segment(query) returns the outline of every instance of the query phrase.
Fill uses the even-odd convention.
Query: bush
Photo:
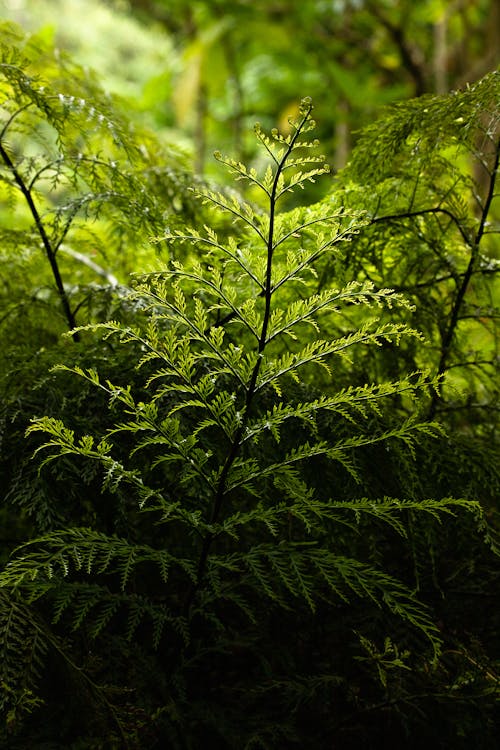
[[[493,288],[493,258],[486,263],[487,222],[493,217],[497,155],[490,147],[499,112],[491,105],[499,80],[494,75],[463,94],[416,101],[394,111],[368,132],[331,195],[319,204],[291,207],[290,194],[329,171],[308,134],[314,127],[311,101],[306,98],[288,133],[255,131],[269,161],[262,174],[218,153],[216,157],[248,191],[197,185],[195,192],[205,207],[171,211],[170,227],[141,209],[134,230],[122,241],[131,258],[142,233],[154,231],[168,261],[159,269],[105,289],[112,308],[88,315],[82,326],[66,317],[67,337],[38,356],[37,375],[44,373],[43,389],[17,390],[24,420],[32,403],[47,415],[32,419],[27,444],[36,454],[39,476],[21,461],[4,506],[8,515],[20,503],[33,525],[19,525],[29,539],[14,551],[0,575],[0,628],[5,746],[96,748],[159,746],[176,748],[341,747],[423,746],[493,747],[498,710],[498,619],[478,617],[478,605],[497,595],[494,489],[497,485],[493,410],[494,311],[485,322],[484,300]],[[489,136],[482,159],[491,166],[480,213],[459,201],[468,183],[466,157],[482,128]],[[475,321],[487,331],[484,369],[461,352],[477,343],[475,329],[460,327],[472,294],[481,308]],[[32,182],[3,145],[8,179],[26,201],[39,238],[41,214],[32,210]],[[120,224],[136,195],[139,176],[121,179]],[[490,423],[478,426],[467,410],[480,395]],[[64,208],[55,208],[50,246],[57,247]],[[57,301],[74,314],[83,307],[65,288]],[[84,232],[90,220],[80,196],[73,208]],[[77,159],[68,167],[75,190],[82,186]],[[144,201],[157,206],[155,185],[144,182]],[[461,164],[444,160],[451,143],[458,144]],[[454,283],[452,298],[443,293],[443,266]],[[15,81],[21,81],[26,62],[16,62]],[[60,143],[73,124],[62,118]],[[15,398],[7,400],[7,418],[12,421]],[[471,390],[458,398],[454,390],[465,383]],[[408,148],[418,155],[406,169]],[[47,122],[59,122],[47,104]],[[32,138],[41,123],[27,123]],[[426,262],[424,279],[415,258]],[[66,363],[46,371],[60,356]],[[371,189],[363,198],[362,179]]]

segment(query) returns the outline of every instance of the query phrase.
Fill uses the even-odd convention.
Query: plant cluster
[[[392,744],[493,748],[498,711],[498,616],[478,619],[477,604],[498,595],[494,494],[500,483],[495,462],[495,312],[483,308],[495,285],[495,181],[498,165],[498,76],[492,75],[472,89],[452,96],[419,100],[395,110],[363,136],[350,165],[323,202],[299,207],[298,191],[329,172],[312,132],[312,101],[305,99],[285,132],[254,130],[267,161],[262,171],[216,153],[239,189],[194,185],[195,208],[174,168],[169,174],[172,202],[166,207],[160,184],[149,177],[135,133],[97,98],[73,99],[82,75],[75,69],[58,94],[27,72],[40,53],[19,52],[20,38],[4,32],[5,122],[0,140],[6,194],[24,203],[7,262],[18,252],[44,260],[50,290],[65,318],[64,344],[48,342],[27,397],[19,386],[6,402],[6,422],[23,422],[34,459],[4,473],[9,487],[2,506],[6,517],[23,507],[18,533],[25,538],[0,571],[0,651],[4,747],[140,748],[144,746],[182,748],[381,747]],[[147,273],[105,285],[110,307],[98,312],[81,304],[82,284],[71,268],[56,277],[60,252],[71,236],[109,236],[101,221],[122,227],[119,248],[107,246],[110,258],[146,256],[144,237],[152,234],[164,262]],[[103,115],[106,134],[85,130],[80,151],[71,153],[88,106]],[[483,186],[468,175],[471,153],[484,164]],[[14,144],[28,133],[35,156],[16,155]],[[126,146],[133,168],[126,172],[111,164]],[[483,347],[484,367],[464,353],[473,346]],[[47,144],[61,150],[60,163],[47,156]],[[478,426],[471,416],[481,409],[490,421]],[[23,285],[17,284],[18,303],[29,307]],[[470,328],[467,304],[480,306]],[[49,203],[64,188],[64,200]]]

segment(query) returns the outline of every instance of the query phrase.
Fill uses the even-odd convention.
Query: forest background
[[[500,681],[498,534],[499,188],[499,0],[249,2],[3,0],[1,8],[0,117],[0,380],[1,398],[0,513],[2,542],[0,584],[1,746],[10,748],[258,748],[378,747],[496,748]]]

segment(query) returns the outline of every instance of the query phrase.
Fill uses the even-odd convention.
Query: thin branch
[[[15,111],[8,119],[5,123],[0,133],[0,142],[4,139],[6,133],[13,121],[16,117],[31,106],[33,105],[33,102],[28,102]]]
[[[3,160],[12,173],[13,177],[25,199],[35,222],[36,227],[42,241],[46,256],[51,268],[69,330],[76,329],[76,322],[62,279],[56,258],[56,253],[48,236],[42,219],[38,211],[31,193],[25,182],[0,141],[0,155]],[[75,341],[79,341],[80,337],[78,331],[74,335]]]
[[[460,221],[452,212],[447,209],[439,207],[432,207],[434,208],[423,209],[382,216],[371,219],[371,224],[380,223],[387,221],[417,217],[428,214],[443,214],[449,217],[457,227],[465,243],[470,247],[472,247],[473,243],[465,231]]]
[[[440,360],[438,366],[437,375],[442,376],[448,367],[448,360],[455,331],[459,321],[461,308],[474,272],[479,253],[480,244],[485,230],[488,215],[495,192],[495,183],[499,167],[500,155],[500,139],[497,143],[494,163],[490,173],[490,182],[482,214],[474,240],[470,246],[471,250],[469,262],[460,286],[457,292],[447,328],[443,337]],[[429,413],[430,419],[434,417],[438,403],[441,399],[441,388],[432,397]]]

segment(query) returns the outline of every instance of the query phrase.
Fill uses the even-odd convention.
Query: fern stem
[[[17,184],[27,203],[35,223],[38,232],[42,241],[46,256],[50,266],[59,295],[61,304],[69,329],[73,331],[76,327],[76,321],[63,283],[62,278],[56,258],[56,253],[48,236],[42,219],[35,204],[32,194],[1,142],[0,143],[0,155],[12,174]],[[80,337],[78,333],[74,333],[73,337],[76,342]]]
[[[273,292],[272,283],[272,265],[274,249],[274,236],[277,195],[279,180],[288,159],[295,146],[297,140],[312,111],[312,103],[305,110],[277,166],[269,198],[269,231],[266,239],[267,261],[264,290],[265,306],[258,346],[258,356],[248,383],[242,421],[234,437],[219,478],[210,520],[211,525],[217,523],[227,491],[226,484],[229,473],[242,445],[242,440],[248,420],[252,402],[256,392],[256,384],[263,360],[262,356],[267,342],[267,334],[271,312],[271,305]],[[214,532],[208,532],[204,539],[198,563],[196,580],[191,587],[185,600],[184,613],[188,616],[194,597],[200,586],[203,579],[211,547],[216,536]]]
[[[457,292],[450,316],[449,323],[442,340],[441,353],[437,373],[441,377],[447,370],[452,341],[457,327],[460,313],[479,255],[480,244],[484,234],[489,211],[495,194],[495,187],[500,159],[500,138],[496,145],[494,163],[490,173],[490,179],[486,198],[477,231],[472,244],[469,262]],[[442,398],[442,380],[439,389],[433,393],[429,411],[429,418],[432,419],[435,415],[438,405]]]

